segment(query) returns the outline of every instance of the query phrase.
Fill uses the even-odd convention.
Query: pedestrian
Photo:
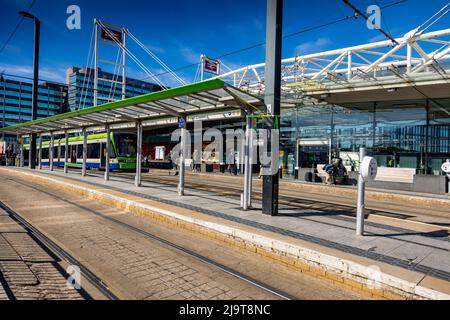
[[[340,184],[346,184],[348,178],[348,174],[347,170],[343,164],[343,163],[341,158],[337,158],[331,163],[324,166],[323,170],[327,173],[326,182],[327,185],[336,184],[336,181],[339,181]]]
[[[193,153],[193,158],[192,156],[193,163],[193,167],[192,171],[195,172],[201,171],[201,158],[199,150],[195,149]]]
[[[227,155],[227,166],[228,164],[227,170],[230,174],[231,176],[235,171],[235,155],[233,150],[229,150],[228,154]]]

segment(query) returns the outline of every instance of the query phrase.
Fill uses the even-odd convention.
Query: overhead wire
[[[295,36],[301,34],[313,31],[327,27],[336,24],[352,19],[357,19],[357,15],[348,15],[342,18],[333,20],[325,23],[310,27],[304,28],[298,31],[287,34],[283,36],[283,39],[290,38]],[[221,55],[215,57],[214,59],[222,59],[222,58],[237,54],[257,48],[265,45],[265,42],[261,42],[250,46],[228,52]],[[196,63],[193,63],[173,69],[174,72],[184,70],[190,68],[194,66],[201,65],[201,61]],[[383,9],[395,6],[410,1],[408,0],[399,0],[381,7]],[[169,72],[164,72],[160,73],[157,73],[156,76],[161,76],[166,74]],[[146,77],[139,79],[142,81],[147,79],[150,77]]]
[[[25,18],[25,17],[22,16],[17,24],[4,43],[0,50],[0,54],[2,53],[14,36],[20,27],[23,22]],[[37,0],[32,0],[30,4],[27,9],[27,12],[31,10],[34,5],[36,1]]]

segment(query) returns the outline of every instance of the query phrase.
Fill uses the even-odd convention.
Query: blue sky
[[[163,1],[141,0],[114,1],[110,0],[37,0],[31,11],[42,20],[41,39],[41,79],[65,82],[65,69],[70,66],[84,66],[86,62],[94,17],[126,27],[173,69],[197,62],[201,53],[214,57],[259,43],[264,42],[266,0],[230,0],[226,1],[210,0],[169,0]],[[283,44],[283,57],[340,48],[384,39],[377,30],[368,30],[363,19],[351,20],[286,39]],[[339,0],[284,0],[284,33],[286,34],[341,18],[353,12]],[[410,0],[383,11],[382,27],[397,37],[420,25],[450,0]],[[22,75],[31,75],[33,26],[31,20],[25,19],[15,35],[0,56],[0,72]],[[17,12],[27,8],[32,0],[0,0],[0,48],[6,40],[20,18]],[[264,61],[264,46],[228,56],[223,61],[229,67],[234,68]],[[66,8],[73,3],[81,7],[81,30],[70,30],[66,28]],[[156,74],[162,69],[135,46],[129,48]],[[370,4],[387,5],[398,0],[352,0],[354,4],[365,10]],[[191,83],[197,70],[194,66],[177,72]],[[136,65],[129,63],[128,75],[142,79],[145,75]],[[435,25],[432,30],[449,28],[450,20],[449,16]]]

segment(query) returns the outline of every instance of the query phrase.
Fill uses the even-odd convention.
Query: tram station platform
[[[334,210],[330,204],[297,206],[280,203],[280,215],[274,217],[261,214],[261,203],[254,199],[252,210],[244,211],[240,208],[240,197],[232,193],[219,193],[221,186],[202,189],[186,187],[185,196],[178,196],[176,184],[143,179],[141,188],[135,187],[130,176],[111,176],[109,181],[105,181],[101,175],[92,172],[83,178],[78,171],[71,171],[66,175],[61,171],[33,171],[23,168],[0,168],[0,174],[24,177],[30,181],[82,194],[92,199],[162,223],[191,232],[200,233],[214,241],[223,241],[225,245],[229,245],[258,254],[322,279],[348,287],[376,298],[396,299],[450,299],[450,252],[449,223],[430,224],[423,222],[402,220],[386,216],[370,215],[366,222],[365,237],[355,236],[355,218],[337,205]],[[197,184],[201,177],[188,174],[185,178]]]

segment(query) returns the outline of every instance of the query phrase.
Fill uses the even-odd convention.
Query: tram
[[[132,133],[120,132],[111,131],[111,140],[109,153],[110,157],[109,166],[110,170],[136,170],[136,165],[137,139],[136,134]],[[86,167],[90,169],[106,169],[106,133],[98,134],[88,135],[87,140],[87,156]],[[69,145],[68,160],[67,166],[81,168],[83,160],[83,136],[79,136],[69,138],[68,145]],[[59,167],[64,167],[65,163],[65,139],[55,139],[53,151],[53,165]],[[42,165],[47,167],[50,163],[50,141],[42,141]],[[30,144],[24,144],[24,155],[25,165],[28,164]],[[38,142],[37,149],[37,156],[40,151]]]

